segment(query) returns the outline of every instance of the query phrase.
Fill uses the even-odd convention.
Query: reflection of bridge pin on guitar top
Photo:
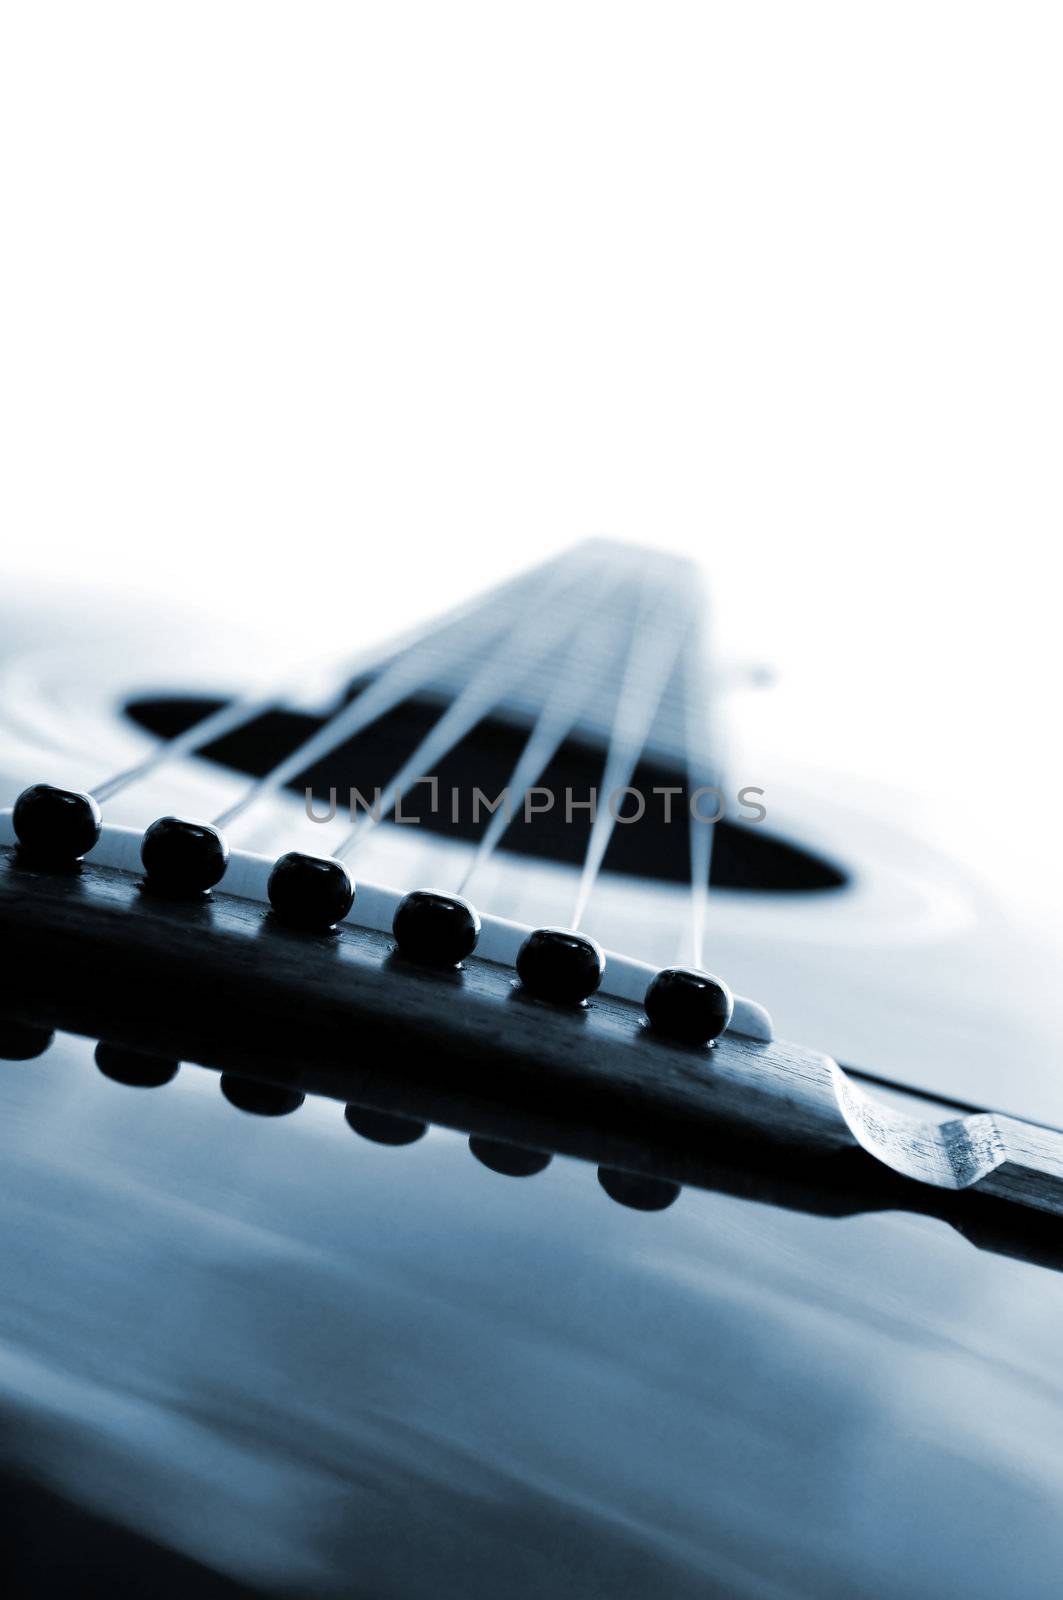
[[[99,807],[94,798],[86,793],[58,788],[43,782],[24,789],[15,802],[12,819],[15,834],[27,855],[44,864],[60,866],[72,865],[95,846],[100,836],[102,821]]]
[[[232,1073],[223,1073],[220,1079],[220,1089],[225,1099],[238,1110],[254,1115],[268,1117],[278,1117],[291,1114],[303,1105],[306,1096],[300,1091],[291,1089],[282,1085],[244,1078]]]
[[[157,1057],[152,1054],[101,1041],[96,1045],[95,1058],[98,1069],[111,1080],[131,1087],[146,1088],[163,1087],[175,1078],[179,1070],[179,1062],[173,1059]]]
[[[345,1120],[352,1130],[372,1142],[393,1147],[399,1147],[415,1143],[428,1132],[428,1124],[421,1120],[402,1115],[377,1110],[350,1103],[345,1106]]]
[[[680,1185],[673,1181],[644,1174],[635,1174],[601,1165],[598,1169],[598,1181],[605,1193],[617,1203],[630,1209],[648,1212],[660,1211],[669,1208],[678,1198],[682,1191]]]
[[[545,1170],[550,1164],[552,1157],[550,1153],[473,1134],[469,1139],[469,1150],[481,1164],[500,1175],[523,1178],[537,1175]]]
[[[49,1049],[55,1037],[54,1029],[42,1026],[22,1023],[5,1018],[0,1018],[0,1060],[11,1062],[23,1062],[37,1059]]]

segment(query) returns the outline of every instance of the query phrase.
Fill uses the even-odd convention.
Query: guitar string
[[[180,734],[168,740],[137,764],[123,770],[93,787],[89,792],[96,801],[102,803],[155,772],[165,765],[237,730],[276,708],[283,695],[282,691],[261,698],[241,697],[202,717]]]
[[[431,638],[422,649],[394,659],[362,692],[260,778],[254,781],[238,799],[213,819],[215,827],[224,827],[365,729],[435,677],[444,668],[454,666],[468,657],[475,659],[478,649],[506,633],[510,626],[510,609],[504,605],[499,611],[487,603],[477,610],[481,625],[477,633],[466,632],[459,640],[459,647],[447,649]],[[572,581],[563,566],[545,579],[547,587]]]
[[[545,660],[550,660],[579,616],[580,601],[594,585],[581,563],[581,571],[545,591],[538,605],[524,617],[511,638],[509,661],[501,663],[497,656],[484,662],[426,736],[389,779],[373,809],[356,822],[332,853],[340,861],[350,854],[375,825],[389,817],[405,788],[430,773],[432,766],[445,757],[507,692],[515,688]]]
[[[617,627],[616,617],[606,609],[602,609],[577,633],[557,672],[562,691],[546,700],[507,782],[508,804],[494,811],[456,889],[459,894],[465,893],[472,878],[491,857],[533,785],[540,778],[585,709],[591,694],[608,674],[612,659],[608,652],[609,637]],[[606,603],[622,581],[617,577],[602,598]]]
[[[308,668],[288,675],[264,694],[243,695],[200,717],[187,729],[160,744],[142,760],[108,777],[88,791],[98,803],[103,803],[182,756],[194,754],[211,743],[241,729],[276,708],[309,677]],[[460,628],[467,618],[480,609],[510,602],[540,574],[520,573],[487,595],[457,605],[441,617],[419,624],[388,644],[389,660],[401,652],[438,641],[441,632]],[[342,680],[350,681],[363,667],[372,663],[373,648],[356,654],[341,671]]]
[[[696,816],[692,806],[692,797],[702,786],[715,787],[718,774],[714,765],[702,759],[700,753],[702,746],[709,747],[707,712],[705,702],[705,666],[702,647],[702,626],[698,619],[690,629],[683,661],[686,763],[689,787],[688,810],[690,873],[690,907],[689,946],[692,967],[702,969],[705,932],[707,920],[713,847],[716,834],[716,823]]]
[[[692,792],[713,774],[698,761],[695,707],[698,703],[696,633],[689,618],[675,631],[672,601],[658,607],[656,617],[644,628],[646,596],[630,629],[627,656],[601,782],[606,806],[596,812],[581,873],[572,924],[576,929],[582,921],[616,823],[608,798],[629,784],[677,655],[683,654],[687,765]],[[260,779],[215,819],[216,826],[226,825],[414,692],[443,665],[438,623],[413,631],[414,645],[396,659],[359,695]],[[371,824],[391,812],[404,783],[450,751],[499,699],[553,650],[571,624],[567,608],[562,607],[554,627],[539,634],[533,655],[499,676],[497,657],[484,663],[426,737],[388,783],[378,811],[350,830],[334,854],[338,859],[350,852]],[[595,656],[587,631],[578,632],[554,676],[568,690],[546,701],[510,779],[510,807],[521,804],[586,704],[593,678],[580,669]],[[107,799],[181,755],[188,754],[256,719],[279,703],[283,692],[275,690],[270,696],[237,700],[220,708],[164,744],[143,761],[94,787],[97,800]],[[690,815],[691,904],[690,944],[694,965],[701,966],[714,826]],[[553,596],[546,569],[504,583],[492,596],[454,609],[454,623],[473,612],[488,620],[485,636],[489,643],[507,630],[496,606],[535,579],[545,580],[544,610]],[[459,885],[459,893],[496,847],[512,816],[497,810]],[[586,548],[555,564],[564,591],[576,582],[564,572],[586,554]],[[595,630],[604,631],[614,624],[599,593]],[[537,607],[515,638],[539,631]],[[467,633],[446,664],[469,654]]]
[[[645,744],[661,699],[692,621],[692,606],[689,599],[677,625],[675,595],[671,593],[663,599],[657,598],[651,615],[649,595],[645,596],[632,632],[605,761],[599,796],[605,801],[595,811],[570,925],[576,931],[580,926],[616,824],[616,817],[610,803],[612,795],[628,787]]]

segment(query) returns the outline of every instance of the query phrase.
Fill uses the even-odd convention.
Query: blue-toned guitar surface
[[[1063,1404],[1059,1382],[1063,1251],[1056,1205],[1061,1094],[1048,1069],[1057,1001],[976,887],[916,842],[765,770],[730,773],[713,746],[725,705],[692,730],[679,658],[653,694],[682,568],[604,551],[614,596],[564,624],[565,568],[346,667],[330,683],[273,690],[233,673],[231,655],[144,627],[13,615],[1,691],[3,806],[38,781],[83,791],[142,765],[140,778],[104,801],[101,843],[72,874],[20,859],[9,817],[0,847],[4,989],[0,1076],[4,1200],[0,1358],[9,1593],[88,1592],[89,1580],[144,1593],[573,1597],[1056,1595],[1062,1558]],[[613,829],[588,882],[589,822],[571,838],[554,816],[512,825],[477,862],[485,827],[444,808],[407,828],[382,820],[348,858],[357,893],[338,933],[277,926],[264,889],[272,861],[289,850],[331,857],[352,821],[307,816],[306,779],[324,815],[330,787],[387,785],[463,695],[469,716],[435,762],[443,791],[498,790],[559,695],[565,712],[548,782],[582,792],[635,740],[629,778],[666,786],[712,766],[729,806],[715,834],[707,899],[688,883],[697,846],[655,819]],[[704,923],[704,960],[740,997],[718,1044],[695,1049],[647,1029],[641,999],[657,968],[690,961],[690,909]],[[138,854],[144,830],[162,814],[213,819],[229,814],[230,876],[198,902],[145,894]],[[421,888],[464,894],[480,913],[482,943],[461,969],[422,971],[395,949],[388,924],[401,894]],[[573,921],[606,950],[606,980],[583,1008],[523,994],[512,962],[528,929]],[[287,778],[266,780],[388,676],[405,694]],[[160,763],[161,748],[245,694],[255,717]],[[738,788],[762,785],[766,819],[739,814]]]

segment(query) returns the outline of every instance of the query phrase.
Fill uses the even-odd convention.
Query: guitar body
[[[18,1594],[133,1582],[138,1592],[397,1596],[825,1597],[1055,1596],[1062,1562],[1063,1403],[1058,1380],[1063,1298],[1054,1218],[1001,1225],[996,1212],[922,1209],[891,1193],[874,1204],[841,1183],[785,1183],[772,1160],[719,1184],[640,1181],[616,1165],[477,1134],[475,1103],[438,1120],[403,1085],[407,1070],[425,1091],[426,1064],[351,1054],[352,1071],[388,1084],[388,1114],[345,1115],[335,1099],[298,1087],[257,1098],[203,1062],[136,1076],[119,1014],[110,1039],[62,1026],[45,1049],[0,1062],[0,1140],[5,1178],[0,1341],[9,1567]],[[795,853],[732,839],[729,873],[750,880],[709,890],[708,964],[772,1013],[779,1033],[930,1095],[1063,1123],[1063,1097],[1044,1071],[1059,1002],[1018,940],[991,937],[1000,915],[952,866],[876,819],[789,782],[764,751],[761,768],[728,776],[765,788],[764,834]],[[239,692],[230,639],[217,658],[149,618],[98,630],[55,603],[52,613],[9,618],[0,700],[5,798],[40,779],[81,787],[142,757],[179,702]],[[607,861],[586,925],[608,948],[660,966],[678,957],[684,885]],[[191,759],[163,768],[107,809],[109,820],[141,828],[162,812],[215,816],[255,768],[249,760]],[[534,848],[497,852],[476,891],[483,906],[525,923],[564,920],[578,869]],[[455,886],[469,843],[427,826],[380,828],[365,870],[383,884]],[[265,855],[323,846],[296,792],[274,796],[234,842]],[[136,1045],[147,1059],[166,1055],[138,1007]],[[329,710],[308,697],[291,714],[321,721]]]

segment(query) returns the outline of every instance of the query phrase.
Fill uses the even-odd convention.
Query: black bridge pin
[[[274,912],[280,920],[292,926],[308,930],[324,931],[333,927],[347,915],[354,901],[355,889],[346,867],[337,858],[316,856],[293,851],[282,855],[273,866],[267,885],[268,898]]]
[[[548,927],[534,930],[525,939],[516,958],[516,970],[523,986],[535,997],[565,1005],[579,1005],[598,990],[604,973],[605,957],[596,941],[574,930]]]
[[[102,821],[99,805],[89,793],[59,788],[44,782],[27,787],[18,797],[13,808],[12,823],[20,845],[27,856],[42,865],[71,866],[95,846],[100,837]]]
[[[662,1035],[690,1045],[706,1045],[723,1033],[731,1021],[734,1005],[733,995],[727,985],[717,977],[701,970],[673,967],[659,971],[648,986],[644,1001],[644,1008],[652,1029]]]
[[[455,967],[474,950],[480,934],[480,919],[474,908],[461,897],[425,890],[408,892],[400,901],[393,917],[393,933],[400,953],[412,961],[443,967]]]
[[[166,815],[153,822],[145,832],[141,846],[141,858],[149,887],[167,895],[195,897],[204,894],[220,881],[228,865],[229,847],[222,833],[210,823]]]

